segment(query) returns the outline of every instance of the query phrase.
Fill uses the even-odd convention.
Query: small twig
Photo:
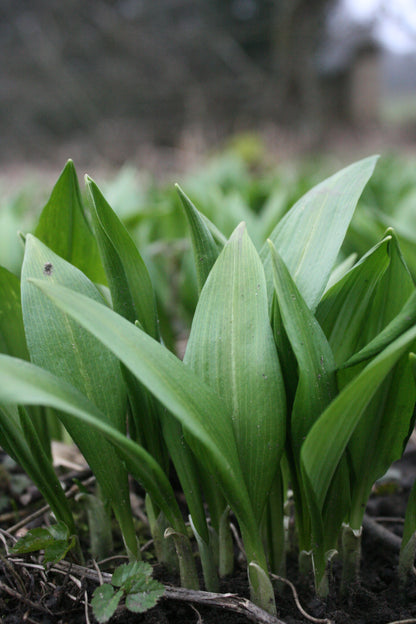
[[[84,593],[84,598],[85,602],[84,607],[85,618],[86,624],[90,624],[89,614],[88,611],[89,606],[88,599],[88,595],[86,590]]]
[[[97,572],[99,581],[99,585],[102,585],[103,583],[103,579],[101,571],[96,561],[93,558],[92,562],[94,567]]]
[[[110,557],[108,557],[97,562],[98,565],[103,565],[109,562],[117,560],[127,560],[130,558],[126,555],[114,555]]]
[[[382,516],[378,516],[373,518],[376,522],[381,523],[391,523],[404,524],[404,518],[402,517],[392,517],[388,516],[386,517]]]
[[[298,596],[297,591],[294,585],[287,579],[283,577],[273,574],[271,574],[271,577],[276,580],[284,583],[288,585],[291,589],[296,606],[301,614],[307,619],[317,624],[333,624],[332,621],[326,618],[325,619],[317,618],[308,614],[303,608],[300,603]]]
[[[364,531],[368,533],[373,537],[378,540],[383,542],[384,546],[395,552],[399,552],[401,547],[401,539],[393,533],[381,525],[376,522],[376,521],[366,514],[363,519],[363,525]]]
[[[154,540],[153,539],[149,539],[140,549],[140,552],[144,552],[153,544]]]
[[[387,623],[390,624],[416,624],[416,619],[412,618],[412,619],[401,620],[397,620],[392,622]]]
[[[197,624],[203,624],[203,620],[200,613],[199,612],[192,604],[188,606],[192,607],[191,608],[197,615],[198,621],[197,619]]]

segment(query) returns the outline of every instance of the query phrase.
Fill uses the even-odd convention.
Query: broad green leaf
[[[283,324],[298,363],[298,374],[299,378],[291,418],[290,432],[294,453],[298,456],[305,437],[318,417],[336,395],[335,363],[332,352],[324,333],[301,295],[284,262],[274,246],[270,242],[275,292]]]
[[[152,337],[159,339],[159,335],[155,296],[149,274],[145,264],[126,229],[105,199],[96,185],[90,178],[86,177],[86,182],[94,228],[104,264],[113,302],[113,309],[133,323],[138,321],[141,327]],[[168,461],[162,439],[158,411],[153,399],[149,394],[129,372],[124,369],[123,374],[127,386],[134,426],[131,433],[135,438],[140,440],[143,444],[162,465],[167,466]]]
[[[108,308],[84,296],[59,286],[37,280],[36,284],[57,306],[63,309],[100,340],[114,353],[182,424],[188,435],[190,441],[197,439],[196,449],[199,454],[203,446],[205,455],[201,460],[205,462],[206,469],[215,475],[230,505],[237,517],[244,537],[248,559],[256,561],[265,569],[266,564],[263,546],[259,538],[257,525],[241,469],[228,407],[209,386],[202,382],[194,372],[159,343]]]
[[[125,427],[125,389],[118,361],[101,343],[44,298],[37,288],[29,282],[33,278],[41,279],[53,284],[62,284],[86,295],[97,301],[103,301],[99,292],[86,276],[73,266],[55,254],[32,235],[27,235],[21,281],[23,318],[31,360],[36,364],[55,373],[74,385],[97,405],[110,421],[122,431]]]
[[[236,442],[239,459],[252,503],[259,521],[284,448],[286,403],[281,372],[269,320],[265,279],[262,264],[243,223],[235,231],[219,256],[206,281],[198,302],[184,360],[224,401],[227,406]]]
[[[47,405],[59,410],[60,417],[71,430],[76,430],[80,422],[90,432],[89,437],[98,439],[101,452],[106,453],[104,440],[97,436],[98,432],[102,433],[118,450],[133,475],[153,497],[177,531],[185,531],[184,523],[171,486],[166,476],[158,464],[147,451],[106,422],[106,418],[97,407],[75,388],[49,372],[28,362],[0,354],[0,402],[10,404]],[[116,473],[121,462],[119,454],[115,454],[110,469]],[[126,504],[121,488],[119,494],[120,504]]]
[[[357,253],[352,253],[333,269],[330,276],[325,289],[324,294],[346,274],[355,264],[357,259]]]
[[[93,596],[91,602],[94,615],[98,622],[103,623],[108,622],[116,610],[120,601],[123,596],[122,590],[115,591],[111,585],[107,584],[102,584],[94,590]]]
[[[199,292],[201,291],[210,271],[218,256],[219,252],[218,248],[210,231],[203,219],[200,213],[191,201],[177,184],[176,188],[185,212],[190,228]]]
[[[139,321],[144,330],[153,337],[158,339],[157,315],[153,288],[147,268],[132,239],[125,227],[110,206],[94,182],[87,175],[86,184],[89,196],[94,228],[106,271],[107,280],[111,291],[114,310],[132,322]]]
[[[410,296],[399,313],[392,319],[388,325],[358,352],[356,353],[344,363],[343,367],[348,367],[353,366],[376,355],[389,344],[416,323],[416,290]]]
[[[103,257],[115,311],[132,322],[138,321],[141,328],[154,338],[159,339],[154,292],[147,269],[130,236],[93,181],[87,178],[87,187],[90,195],[91,211],[98,241]],[[161,413],[155,400],[130,372],[125,369],[124,374],[128,388],[135,433],[145,447],[167,471],[169,459],[165,457],[165,451],[161,438],[161,418],[165,438],[174,464],[186,496],[190,510],[201,534],[208,542],[208,532],[200,489],[198,481],[195,460],[183,439],[179,423],[166,413]]]
[[[24,359],[28,360],[29,356],[23,322],[20,289],[20,280],[13,274],[0,266],[0,352]],[[42,408],[29,408],[31,418],[42,445],[49,459],[51,459],[51,432],[50,423],[45,421],[41,413]]]
[[[413,413],[416,397],[415,384],[407,355],[405,353],[395,366],[366,409],[365,417],[358,425],[348,446],[350,465],[355,477],[352,489],[352,528],[359,528],[362,519],[363,509],[375,480],[383,475],[393,461],[401,456],[410,433],[413,422]],[[365,341],[369,341],[389,324],[398,315],[408,299],[416,290],[402,256],[393,231],[389,247],[390,263],[376,287],[362,330]],[[354,373],[354,369],[349,368],[346,373]]]
[[[364,338],[363,329],[369,310],[376,285],[389,265],[389,244],[392,237],[388,237],[371,250],[331,288],[326,293],[319,304],[316,313],[316,317],[326,335],[333,352],[338,367],[362,346]]]
[[[314,425],[309,433],[301,450],[301,457],[304,473],[315,493],[320,508],[322,508],[335,471],[344,454],[346,448],[370,401],[390,371],[397,362],[409,349],[416,336],[416,327],[413,327],[393,342],[366,366],[364,370],[351,381],[332,402]]]
[[[377,158],[373,156],[350,165],[316,186],[303,196],[281,220],[271,234],[270,238],[287,266],[302,296],[311,310],[315,309],[324,291],[359,198],[374,169]],[[264,264],[269,294],[273,289],[273,278],[270,251],[266,243],[259,254]]]
[[[307,435],[313,425],[337,394],[335,371],[335,364],[332,352],[324,333],[301,295],[286,266],[271,242],[270,243],[276,299],[285,331],[298,364],[298,382],[291,413],[289,430],[290,436],[288,443],[291,447],[287,457],[292,468],[294,489],[301,542],[301,547],[310,549],[308,542],[311,537],[308,521],[305,516],[307,509],[306,500],[312,508],[316,502],[311,500],[312,494],[302,481],[300,462],[300,450]],[[327,499],[322,520],[316,515],[311,517],[314,524],[312,528],[315,534],[323,534],[325,538],[320,544],[323,553],[334,545],[334,541],[349,504],[349,481],[345,463],[341,461],[336,477],[336,486]]]
[[[0,266],[0,352],[24,359],[29,359],[24,331],[20,295],[20,280],[6,269]]]
[[[22,270],[22,307],[28,347],[33,362],[71,383],[83,393],[101,410],[107,420],[121,431],[125,431],[125,408],[126,404],[125,389],[118,361],[103,345],[42,296],[41,292],[28,280],[36,278],[53,283],[65,284],[101,302],[101,296],[95,287],[83,273],[55,254],[33,236],[27,235],[25,254]],[[74,426],[64,416],[61,420],[89,463],[99,482],[105,495],[110,501],[130,548],[134,552],[136,541],[129,505],[128,483],[126,471],[118,460],[114,448],[103,439],[91,434],[89,428],[78,423]]]
[[[39,222],[35,230],[35,235],[54,252],[81,270],[93,281],[105,284],[105,275],[101,262],[97,245],[85,216],[77,176],[73,162],[69,160],[64,168],[40,217]]]

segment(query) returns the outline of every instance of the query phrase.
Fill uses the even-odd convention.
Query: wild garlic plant
[[[235,516],[244,544],[251,598],[268,612],[275,613],[275,595],[269,572],[283,573],[286,548],[284,512],[288,489],[293,491],[299,559],[303,571],[313,570],[317,592],[324,596],[328,587],[327,565],[336,550],[341,553],[345,588],[358,572],[362,518],[373,483],[401,455],[413,427],[415,398],[414,358],[411,354],[416,340],[416,291],[392,228],[357,262],[337,263],[338,255],[358,200],[377,162],[372,156],[342,170],[306,193],[278,223],[267,242],[257,250],[243,221],[228,239],[177,188],[190,228],[199,297],[183,361],[167,349],[161,340],[153,286],[146,266],[131,237],[94,182],[86,176],[87,202],[82,200],[72,161],[65,168],[33,234],[26,234],[21,281],[4,270],[0,272],[1,298],[0,330],[4,355],[0,355],[0,443],[23,467],[42,492],[58,520],[76,533],[71,511],[54,474],[42,426],[43,409],[51,409],[83,453],[117,519],[131,560],[140,558],[130,506],[127,477],[129,473],[145,488],[148,515],[159,558],[171,558],[167,544],[174,540],[184,587],[199,586],[189,535],[169,477],[169,466],[172,461],[187,502],[190,523],[198,546],[206,589],[218,589],[218,575],[230,573],[234,562],[228,514]],[[411,518],[405,535],[411,540]]]

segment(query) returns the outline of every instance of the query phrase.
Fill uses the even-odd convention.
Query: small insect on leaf
[[[53,270],[53,264],[48,262],[44,264],[43,273],[48,276],[49,276],[52,274]]]

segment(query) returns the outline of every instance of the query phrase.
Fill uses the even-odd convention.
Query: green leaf
[[[71,548],[72,549],[76,543],[75,537],[70,535],[68,527],[62,522],[47,528],[36,528],[31,530],[15,544],[11,551],[16,554],[24,554],[41,550],[45,550],[44,559],[44,563],[55,563],[63,559]]]
[[[63,309],[79,323],[109,347],[132,371],[182,423],[188,431],[202,442],[225,478],[225,483],[236,500],[235,509],[242,509],[247,503],[247,494],[241,486],[241,471],[228,409],[212,389],[202,382],[193,371],[159,343],[108,308],[86,297],[62,287],[37,280],[32,283],[45,293],[59,308]],[[236,491],[239,486],[240,490],[237,497]]]
[[[364,507],[374,481],[383,475],[392,462],[400,458],[411,431],[414,420],[413,414],[416,397],[416,388],[407,354],[403,354],[366,409],[365,417],[358,425],[351,439],[348,448],[351,469],[355,477],[353,481],[351,523],[352,528],[360,528]],[[394,232],[389,245],[390,264],[378,283],[371,301],[371,305],[361,330],[366,341],[370,340],[392,322],[405,304],[409,296],[415,292],[415,287],[400,252]],[[349,368],[345,374],[354,374],[354,369]]]
[[[149,274],[145,264],[126,229],[105,199],[96,185],[90,178],[86,177],[86,182],[94,228],[103,259],[113,304],[113,309],[133,323],[138,321],[142,329],[154,338],[159,340],[159,335],[155,296]],[[164,445],[161,436],[161,428],[157,405],[151,396],[127,370],[123,368],[123,374],[128,390],[134,427],[132,436],[140,440],[143,444],[161,464],[167,468],[168,462]]]
[[[190,228],[199,292],[201,291],[213,265],[218,257],[219,252],[218,248],[210,231],[203,219],[200,213],[191,201],[178,185],[175,185],[186,215]]]
[[[310,549],[311,532],[309,526],[309,520],[305,517],[307,512],[307,500],[312,509],[317,505],[312,499],[313,494],[303,483],[300,464],[300,451],[306,437],[311,428],[336,395],[337,391],[335,372],[335,364],[331,349],[323,331],[303,299],[283,261],[270,241],[276,298],[279,307],[283,325],[298,364],[298,383],[291,413],[289,430],[290,434],[288,458],[291,467],[299,527],[300,545],[301,549]],[[338,531],[349,505],[349,479],[345,462],[341,462],[337,475],[337,486],[327,499],[322,519],[316,514],[311,514],[312,530],[315,534],[315,542],[320,546],[323,556],[326,550],[333,547]],[[324,534],[322,541],[316,536]],[[342,490],[342,496],[337,495]]]
[[[322,508],[335,471],[352,436],[363,415],[368,404],[390,371],[400,358],[410,347],[416,336],[416,327],[413,327],[393,342],[365,367],[363,371],[352,380],[332,402],[313,426],[306,439],[301,451],[301,458],[305,475],[314,491],[320,508]],[[372,436],[371,429],[368,435]]]
[[[389,264],[389,244],[392,237],[387,237],[373,248],[324,295],[316,311],[316,317],[326,335],[339,368],[348,358],[360,348],[364,341],[363,331],[376,286]]]
[[[286,403],[281,372],[268,316],[266,285],[261,262],[242,222],[235,231],[222,251],[208,277],[201,293],[195,314],[184,360],[227,404],[234,433],[240,463],[251,500],[259,522],[284,448]]]
[[[103,584],[96,588],[94,591],[91,603],[94,615],[98,622],[103,623],[108,622],[115,612],[120,601],[123,596],[123,592],[119,589],[116,593],[112,586],[108,584]]]
[[[37,447],[35,437],[25,438],[18,412],[15,406],[8,406],[0,405],[0,446],[18,463],[37,486],[51,508],[58,520],[66,524],[70,529],[71,533],[75,533],[75,527],[68,501],[53,468],[52,461]]]
[[[112,297],[114,310],[132,322],[139,321],[144,330],[153,337],[159,339],[154,291],[148,271],[144,262],[127,230],[108,203],[93,180],[86,176],[86,183],[97,241],[101,252]]]
[[[26,535],[19,539],[18,541],[11,550],[14,554],[25,554],[43,549],[49,545],[54,538],[47,528],[35,528],[27,532]]]
[[[374,169],[377,158],[373,156],[357,162],[345,168],[313,188],[300,199],[277,225],[269,237],[282,257],[307,305],[311,310],[315,309],[324,291],[359,198]],[[273,289],[273,278],[270,251],[266,243],[259,254],[264,264],[269,294]]]
[[[257,562],[265,571],[267,567],[263,545],[261,541],[255,516],[248,494],[238,456],[228,408],[215,392],[195,375],[192,370],[156,341],[105,306],[74,292],[59,286],[36,280],[36,285],[59,307],[63,309],[111,349],[136,376],[181,423],[187,433],[192,450],[196,452],[205,465],[207,473],[215,476],[225,496],[238,519],[243,536],[248,560]],[[261,600],[260,587],[253,587],[253,599]]]
[[[122,587],[125,592],[130,592],[137,580],[148,579],[146,578],[152,575],[152,568],[149,563],[141,561],[139,562],[132,562],[128,564],[123,564],[117,567],[112,576],[111,583],[117,587]]]
[[[385,327],[382,331],[378,334],[359,351],[349,358],[343,365],[344,368],[354,366],[376,355],[381,351],[389,344],[407,330],[411,328],[416,322],[416,290],[410,296],[399,313]]]
[[[158,464],[142,447],[135,443],[106,422],[104,415],[83,395],[75,388],[49,372],[30,363],[0,354],[0,401],[6,403],[37,404],[50,406],[58,410],[61,418],[65,420],[71,430],[75,429],[78,421],[82,422],[84,427],[90,431],[89,437],[97,440],[97,432],[103,433],[118,449],[131,472],[153,496],[176,530],[185,532],[184,523],[171,486],[166,476]],[[115,454],[115,459],[111,467],[111,471],[117,471],[121,463],[119,455]],[[104,440],[98,438],[100,451],[105,452]],[[119,490],[119,504],[126,504],[126,500],[122,498]]]
[[[0,266],[0,352],[24,359],[29,359],[24,330],[20,297],[20,280],[13,274],[8,271],[4,268]]]
[[[105,413],[110,421],[122,431],[125,427],[125,390],[118,361],[99,341],[83,330],[66,315],[45,299],[29,280],[33,278],[41,279],[49,283],[65,285],[98,301],[103,301],[99,292],[86,276],[73,266],[55,254],[32,235],[26,237],[26,247],[21,280],[23,318],[31,360],[38,365],[55,373],[74,385],[94,402],[101,411]]]
[[[96,405],[107,420],[121,431],[125,431],[125,408],[126,404],[125,389],[118,361],[105,347],[44,297],[30,281],[34,277],[46,282],[65,284],[101,302],[102,297],[94,286],[83,273],[55,254],[33,236],[27,235],[25,254],[22,270],[22,308],[28,346],[32,361],[39,366],[51,371],[76,387]],[[60,415],[61,420],[85,457],[113,508],[119,522],[129,550],[134,554],[138,551],[129,502],[127,474],[113,447],[102,438],[92,435],[88,427],[69,421],[64,415]]]
[[[54,539],[51,543],[46,546],[43,560],[44,564],[50,563],[54,564],[64,559],[67,554],[76,544],[76,538],[73,536],[72,538],[65,540],[58,539]]]
[[[160,598],[164,595],[165,589],[159,582],[153,579],[143,581],[141,590],[127,595],[126,600],[126,608],[130,611],[136,613],[142,613],[150,609],[156,605]]]
[[[49,199],[42,212],[34,234],[54,252],[81,270],[93,281],[105,284],[105,275],[101,262],[97,245],[85,216],[77,176],[73,162],[69,159],[55,186]]]

